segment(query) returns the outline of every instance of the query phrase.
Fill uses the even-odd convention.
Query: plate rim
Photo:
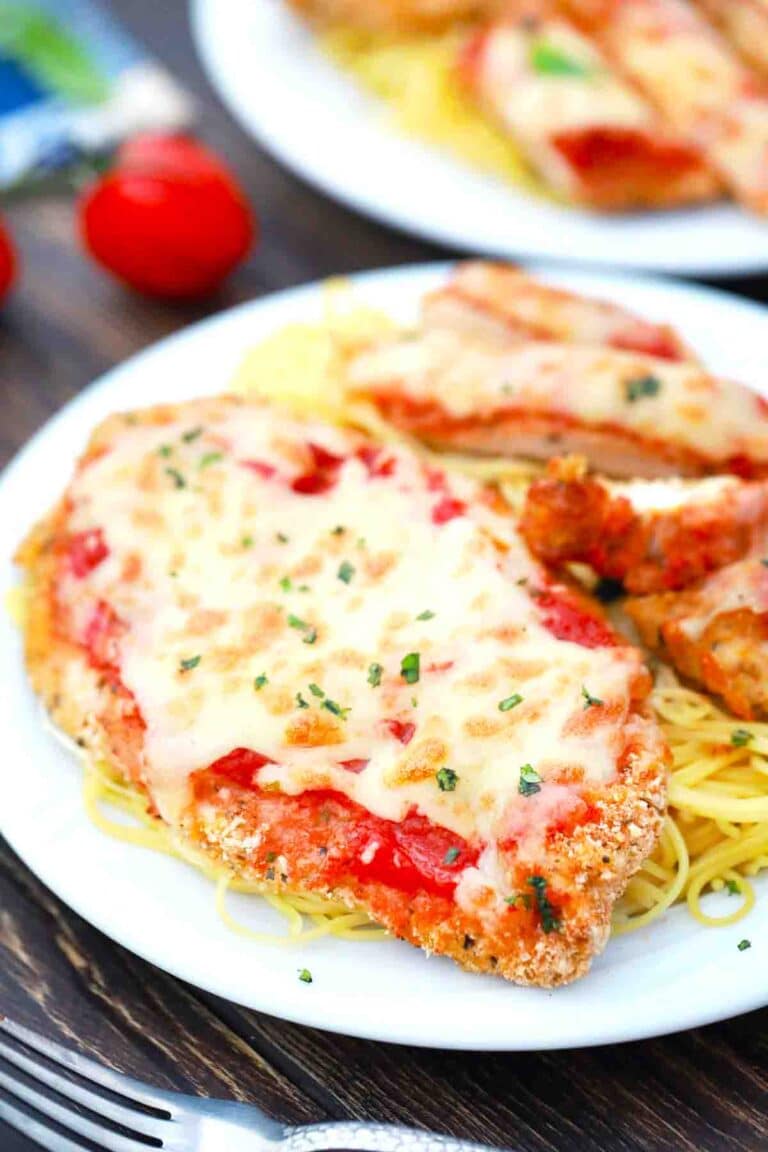
[[[406,211],[382,202],[360,190],[353,191],[334,179],[331,171],[313,164],[284,142],[279,132],[270,130],[268,117],[258,117],[243,99],[234,71],[227,70],[220,56],[222,48],[210,32],[217,9],[229,0],[188,0],[190,32],[202,67],[208,81],[221,102],[243,131],[286,170],[305,184],[350,211],[416,239],[453,251],[506,259],[563,263],[575,270],[617,272],[633,270],[643,274],[677,277],[754,277],[768,272],[768,252],[737,260],[728,256],[726,246],[716,255],[697,256],[695,252],[687,258],[669,262],[663,258],[625,257],[615,260],[607,256],[591,257],[585,254],[569,259],[542,251],[540,247],[522,240],[512,249],[487,247],[422,215],[415,219]],[[706,212],[718,207],[714,205],[667,210],[667,216],[682,212]],[[437,147],[431,150],[428,143],[422,141],[422,148],[442,155]],[[609,216],[610,223],[620,220],[621,216]],[[402,134],[412,144],[421,142]],[[462,162],[447,155],[458,166]],[[566,232],[562,243],[567,244]],[[465,169],[473,171],[467,163]]]
[[[310,997],[294,995],[276,1008],[263,1001],[251,1001],[249,1007],[280,1019],[365,1039],[460,1050],[517,1051],[573,1048],[634,1041],[700,1026],[733,1017],[768,1004],[768,983],[760,991],[747,982],[726,1002],[711,1001],[704,1012],[699,1003],[676,1008],[674,1018],[662,1023],[650,1013],[645,1023],[618,1027],[603,1017],[597,1027],[593,1018],[588,1036],[572,1024],[569,1031],[517,1037],[513,1041],[453,1034],[425,1035],[423,1024],[405,1018],[392,1025],[383,1018],[374,1027],[351,1019],[348,999],[336,992]],[[259,311],[264,305],[296,305],[298,310],[320,298],[323,279],[241,303],[188,326],[152,344],[102,374],[55,413],[18,451],[0,475],[0,508],[5,500],[9,483],[38,454],[52,431],[98,393],[122,386],[121,379],[142,370],[143,361],[164,356],[168,348]],[[81,893],[63,892],[51,878],[51,869],[39,868],[13,833],[9,835],[0,812],[0,828],[11,847],[45,886],[92,926],[129,951],[174,976],[228,1000],[232,995],[225,978],[208,976],[203,984],[198,973],[184,963],[158,959],[151,942],[142,942],[140,929],[132,932],[130,924],[116,927],[109,914],[94,914],[91,902]],[[625,283],[638,283],[674,295],[712,299],[716,303],[765,318],[766,309],[755,302],[704,286],[670,282],[658,277],[576,271],[571,267],[549,263],[527,266],[555,278],[604,280],[608,291]],[[453,262],[435,262],[366,272],[347,278],[354,285],[408,282],[443,276]],[[515,992],[500,981],[496,992]],[[557,990],[542,995],[559,995]]]

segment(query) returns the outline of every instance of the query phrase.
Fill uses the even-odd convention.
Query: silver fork
[[[356,1150],[367,1152],[489,1152],[487,1146],[397,1125],[360,1122],[330,1122],[300,1127],[284,1126],[268,1117],[257,1106],[235,1102],[202,1099],[154,1088],[102,1066],[0,1016],[0,1119],[51,1152],[85,1152],[87,1140],[106,1152],[150,1152],[151,1148],[180,1152],[322,1152]]]

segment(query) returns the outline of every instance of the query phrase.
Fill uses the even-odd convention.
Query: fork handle
[[[287,1127],[280,1142],[281,1152],[361,1152],[490,1152],[489,1146],[408,1127],[388,1124],[349,1121],[345,1122],[331,1122],[299,1127]]]

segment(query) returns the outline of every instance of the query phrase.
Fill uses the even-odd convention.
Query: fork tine
[[[0,1069],[0,1086],[17,1098],[71,1132],[92,1141],[109,1152],[146,1152],[147,1144],[132,1137],[126,1137],[86,1118],[72,1109],[59,1104],[51,1098],[8,1075]]]
[[[5,1017],[0,1016],[0,1032],[4,1032],[53,1062],[74,1072],[87,1081],[97,1084],[122,1097],[128,1106],[132,1103],[164,1113],[171,1119],[180,1111],[181,1100],[179,1095],[152,1088],[134,1079],[107,1068],[81,1055],[45,1038]]]
[[[0,1037],[0,1057],[29,1075],[32,1079],[49,1087],[71,1102],[79,1103],[94,1112],[141,1135],[161,1139],[169,1121],[160,1120],[112,1101],[100,1094],[83,1087],[75,1081],[56,1072],[41,1062],[31,1058],[21,1051],[9,1045]],[[0,1084],[5,1074],[0,1063]],[[10,1090],[21,1096],[21,1092],[9,1086]]]
[[[48,1152],[85,1152],[82,1144],[74,1142],[49,1128],[14,1106],[11,1102],[0,1096],[0,1120],[37,1143]]]

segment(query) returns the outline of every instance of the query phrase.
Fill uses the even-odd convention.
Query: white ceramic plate
[[[511,258],[542,258],[697,275],[748,274],[768,269],[768,224],[727,203],[694,209],[618,216],[600,216],[539,201],[428,146],[402,135],[389,123],[379,103],[338,70],[318,50],[309,32],[288,9],[285,0],[191,0],[192,25],[198,48],[212,83],[242,126],[294,173],[351,208],[404,231],[459,249]]]
[[[81,805],[80,770],[41,725],[41,713],[23,675],[19,637],[5,613],[0,614],[0,724],[4,751],[0,759],[0,830],[25,862],[59,897],[106,934],[149,961],[195,985],[259,1010],[310,1025],[366,1037],[419,1045],[482,1049],[524,1049],[589,1045],[655,1035],[727,1017],[768,1003],[765,943],[768,938],[768,886],[747,920],[732,928],[703,929],[682,909],[676,909],[651,929],[612,941],[587,979],[557,992],[518,989],[494,978],[474,976],[398,942],[356,943],[328,940],[293,950],[250,943],[229,932],[215,915],[212,886],[183,863],[114,841],[92,827]],[[26,529],[57,498],[93,424],[111,411],[222,390],[245,350],[279,325],[320,315],[321,303],[316,285],[243,306],[194,326],[144,352],[107,374],[61,411],[21,452],[0,480],[0,595],[14,582],[11,554]],[[712,367],[759,384],[768,358],[766,312],[757,306],[703,289],[650,281],[558,273],[556,283],[620,301],[655,319],[672,321]],[[415,317],[419,297],[445,277],[443,265],[363,275],[356,280],[360,298],[406,321]],[[232,903],[248,924],[267,930],[280,926],[270,909],[258,899],[238,897]],[[298,981],[298,970],[306,965],[314,976],[311,986]],[[739,952],[736,945],[743,936],[754,940],[751,950]]]

